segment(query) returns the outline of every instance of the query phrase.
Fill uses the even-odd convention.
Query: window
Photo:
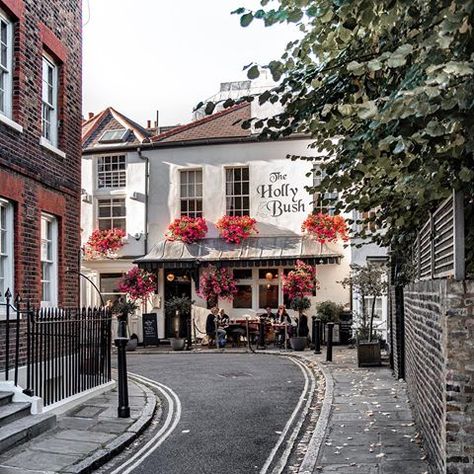
[[[240,280],[245,279],[251,280],[252,278],[252,269],[234,269],[233,271],[233,275],[234,279]]]
[[[108,143],[121,142],[125,141],[125,139],[127,135],[128,130],[124,129],[118,129],[116,130],[108,130],[103,133],[99,140],[99,142],[104,143]]]
[[[58,129],[58,113],[57,109],[58,95],[58,67],[49,57],[43,56],[42,87],[42,137],[52,145],[57,147]]]
[[[381,319],[383,314],[383,310],[382,297],[376,297],[375,306],[375,318],[377,319]],[[368,316],[370,316],[372,311],[372,306],[374,297],[364,297],[365,309],[367,313]]]
[[[10,202],[0,199],[0,301],[4,301],[5,292],[9,289],[12,294],[14,293],[13,282],[13,271],[14,267],[13,258],[13,241],[14,237],[13,224],[13,206]]]
[[[98,188],[118,188],[126,186],[126,160],[124,155],[118,155],[116,156],[106,156],[98,157],[97,164]]]
[[[113,304],[125,293],[121,293],[118,289],[118,284],[123,274],[117,273],[119,274],[100,274],[100,287],[101,293],[106,303],[110,300]]]
[[[268,308],[266,307],[274,308],[278,307],[278,284],[273,284],[267,283],[269,284],[259,284],[259,308]]]
[[[180,173],[180,194],[181,216],[196,217],[202,217],[202,170],[182,170]]]
[[[313,206],[315,212],[320,212],[331,215],[334,215],[335,211],[335,207],[338,199],[338,192],[328,192],[324,193],[316,192],[313,196]],[[319,165],[315,165],[313,169],[313,187],[321,186],[320,185],[323,179],[326,175],[326,173]]]
[[[13,43],[12,24],[3,13],[0,9],[0,113],[11,118],[12,91],[12,80],[13,58]]]
[[[121,198],[117,199],[102,199],[98,201],[98,221],[99,229],[103,230],[115,228],[126,230],[126,213],[125,198]]]
[[[249,285],[236,285],[237,289],[237,293],[234,294],[233,303],[233,308],[244,308],[249,309],[247,308],[252,308],[252,287],[249,283]]]
[[[42,214],[41,219],[41,277],[42,295],[41,300],[43,306],[52,306],[57,304],[58,298],[57,284],[58,278],[57,270],[58,252],[58,226],[56,218],[47,214]]]
[[[250,213],[249,180],[249,167],[239,167],[237,168],[230,168],[226,169],[226,215],[238,216],[249,215]]]

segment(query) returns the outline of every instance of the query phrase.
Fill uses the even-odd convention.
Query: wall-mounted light
[[[172,282],[175,280],[175,275],[172,273],[168,273],[166,277],[167,281]]]
[[[273,273],[269,272],[267,272],[265,276],[266,280],[270,281],[273,280]]]

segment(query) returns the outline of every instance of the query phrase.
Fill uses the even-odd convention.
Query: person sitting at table
[[[287,324],[286,331],[287,339],[291,338],[292,332],[292,322],[290,317],[286,310],[286,306],[283,304],[279,305],[276,316],[276,321],[280,324]],[[283,345],[285,338],[285,328],[281,328],[279,331],[279,340]]]
[[[219,311],[217,307],[213,307],[206,320],[206,332],[207,336],[211,339],[215,339],[217,334],[217,338],[216,345],[223,348],[226,334],[225,330],[217,327]]]
[[[268,321],[270,322],[274,322],[276,318],[276,316],[272,311],[271,307],[269,306],[267,306],[265,310],[265,314],[264,312],[260,317],[264,318]]]
[[[228,315],[226,314],[224,309],[222,307],[219,311],[219,327],[225,328],[229,326],[230,319]]]

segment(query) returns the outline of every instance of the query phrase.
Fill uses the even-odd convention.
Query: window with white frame
[[[105,131],[104,132],[99,139],[100,144],[101,143],[117,143],[125,141],[126,138],[128,134],[128,130],[126,129],[115,129],[111,130],[107,130]]]
[[[58,135],[58,112],[57,108],[58,98],[58,67],[51,58],[47,56],[43,56],[42,69],[42,137],[52,145],[57,147]]]
[[[376,319],[381,319],[383,315],[383,301],[382,297],[376,297],[375,300],[375,309],[374,313]],[[365,309],[368,315],[370,316],[372,312],[372,305],[374,300],[374,296],[365,296],[364,299]]]
[[[234,167],[226,169],[226,214],[233,216],[241,216],[250,214],[249,174],[249,167]]]
[[[324,193],[318,192],[313,193],[313,208],[315,212],[320,212],[331,215],[334,215],[335,211],[335,207],[338,199],[338,192],[328,192]],[[313,187],[320,186],[322,181],[326,175],[326,172],[318,165],[313,166]]]
[[[120,273],[101,273],[100,276],[100,290],[104,300],[108,303],[114,304],[118,301],[121,296],[126,296],[126,294],[118,290],[119,283],[123,275]]]
[[[48,214],[42,214],[41,219],[41,280],[42,294],[41,301],[43,306],[52,306],[57,305],[58,299],[58,222],[56,218]]]
[[[13,295],[14,291],[13,285],[14,283],[14,261],[13,257],[14,247],[13,211],[13,205],[8,201],[0,199],[0,301],[4,301],[4,297],[8,288]]]
[[[13,25],[6,15],[0,9],[0,113],[8,117],[11,117],[12,107],[12,81],[13,59]]]
[[[125,198],[112,198],[108,199],[102,199],[98,200],[98,225],[100,230],[103,230],[117,228],[126,231],[126,209]]]
[[[120,188],[126,186],[126,157],[123,155],[113,155],[111,156],[101,156],[97,158],[97,170],[98,188]]]
[[[202,217],[202,196],[203,192],[202,185],[202,170],[180,170],[180,212],[181,216],[196,217]]]
[[[237,291],[233,298],[233,308],[238,309],[251,309],[253,305],[253,290],[252,269],[234,269],[233,274],[234,278],[238,280],[238,284],[236,285]]]

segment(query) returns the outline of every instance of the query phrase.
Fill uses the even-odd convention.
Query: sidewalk
[[[41,474],[54,472],[71,473],[92,472],[94,468],[102,464],[129,444],[145,429],[152,419],[156,406],[156,396],[147,388],[129,380],[129,397],[131,416],[128,420],[117,418],[117,390],[115,389],[85,402],[62,415],[58,415],[56,427],[32,440],[8,451],[0,456],[0,474]]]
[[[429,471],[413,419],[407,398],[406,384],[393,378],[388,367],[372,368],[357,368],[357,350],[344,347],[334,347],[333,363],[325,362],[325,347],[320,355],[310,355],[306,352],[305,357],[319,362],[328,376],[328,383],[333,389],[329,418],[313,472],[319,474],[337,473],[342,474],[421,474]]]

